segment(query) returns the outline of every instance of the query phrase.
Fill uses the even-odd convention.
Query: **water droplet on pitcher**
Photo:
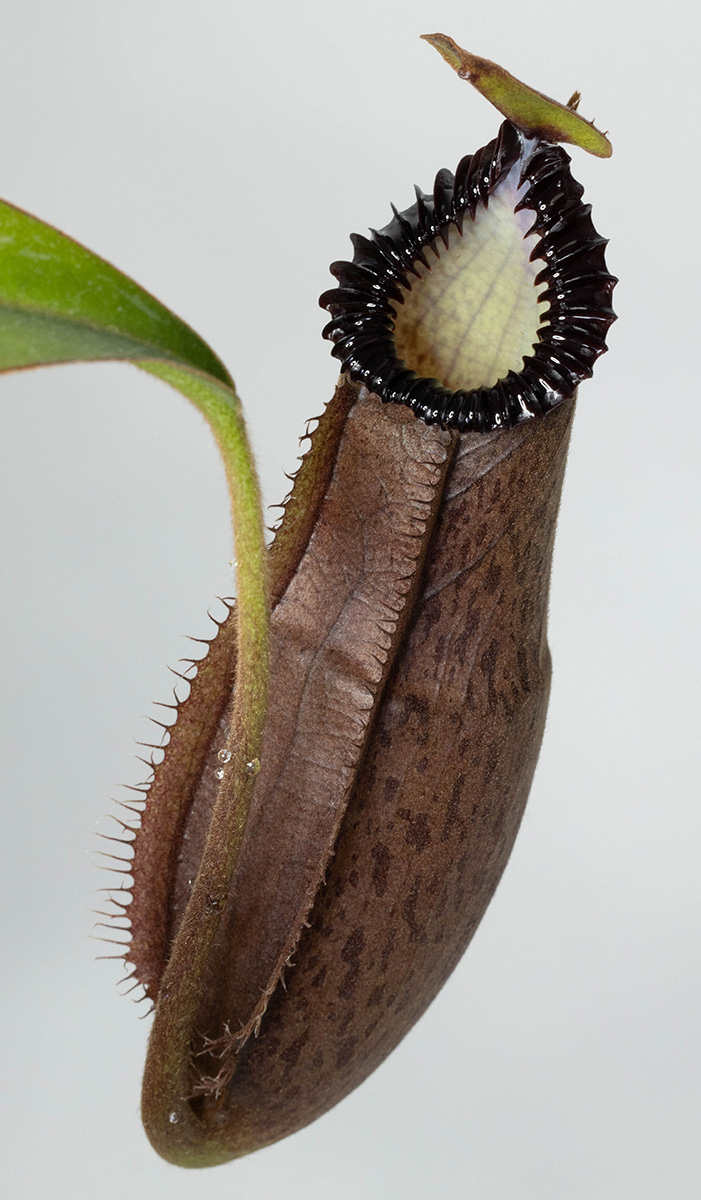
[[[177,1123],[179,1118],[176,1112],[172,1111],[169,1115],[169,1123],[173,1124]]]
[[[224,775],[224,770],[221,768],[217,768],[214,772],[215,778],[219,780],[223,779]]]
[[[229,763],[232,757],[231,751],[225,748],[219,750],[217,757],[221,763]]]
[[[245,764],[245,774],[250,777],[255,777],[258,773],[260,769],[260,760],[256,757]]]

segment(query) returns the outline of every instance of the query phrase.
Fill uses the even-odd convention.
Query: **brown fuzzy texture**
[[[249,1152],[308,1124],[354,1088],[384,1059],[430,1003],[467,946],[500,879],[520,823],[542,737],[551,671],[545,632],[551,553],[573,408],[569,401],[543,420],[491,435],[457,436],[425,426],[404,409],[386,406],[360,386],[343,381],[330,409],[336,432],[330,439],[322,417],[323,454],[305,476],[315,503],[313,522],[305,503],[305,535],[288,535],[296,564],[273,615],[272,688],[261,769],[232,891],[223,914],[193,1041],[192,1101],[203,1165]],[[180,829],[187,835],[170,854],[168,925],[172,937],[186,901],[214,798],[213,772],[227,723],[223,709]],[[161,1120],[146,1127],[161,1155],[196,1166],[198,1150],[177,1143],[183,1132]]]

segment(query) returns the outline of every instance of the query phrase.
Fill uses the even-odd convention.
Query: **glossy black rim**
[[[340,286],[321,295],[320,303],[332,316],[322,335],[334,342],[332,352],[352,379],[363,384],[384,401],[408,405],[425,421],[466,432],[484,432],[511,426],[545,413],[573,395],[578,384],[592,375],[595,360],[606,350],[606,334],[615,317],[610,300],[617,279],[606,271],[604,240],[590,221],[591,206],[582,202],[583,188],[569,173],[570,157],[561,147],[526,137],[506,120],[495,139],[474,155],[462,158],[455,174],[445,169],[437,173],[432,196],[416,189],[417,201],[410,209],[394,213],[391,223],[367,237],[351,234],[355,253],[352,262],[335,262],[330,269]],[[465,216],[473,219],[479,205],[486,205],[490,194],[520,159],[522,163],[520,183],[529,185],[516,210],[529,209],[535,218],[529,232],[539,237],[530,258],[545,263],[535,280],[539,300],[547,302],[532,354],[525,358],[521,372],[510,371],[493,386],[454,392],[435,379],[419,377],[398,355],[394,334],[396,304],[402,304],[412,275],[420,278],[414,264],[430,265],[424,251],[440,238],[448,250],[448,228],[453,223],[462,233]]]

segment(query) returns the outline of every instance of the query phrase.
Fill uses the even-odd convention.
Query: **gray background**
[[[561,100],[580,87],[583,113],[611,131],[616,153],[610,163],[572,152],[620,284],[610,351],[581,395],[559,529],[551,609],[554,686],[545,742],[524,826],[502,885],[466,958],[430,1011],[381,1070],[341,1105],[301,1135],[241,1162],[194,1175],[166,1166],[150,1151],[138,1121],[139,1078],[148,1023],[114,988],[118,967],[92,961],[105,948],[89,939],[100,879],[92,859],[93,834],[117,784],[139,779],[132,738],[145,735],[149,700],[167,700],[172,681],[165,667],[189,651],[182,634],[204,635],[212,597],[230,592],[231,541],[222,472],[205,423],[179,396],[127,366],[59,368],[1,379],[3,865],[0,875],[3,959],[1,1172],[22,1196],[145,1197],[470,1198],[477,1200],[620,1200],[699,1195],[698,718],[698,257],[697,13],[680,4],[436,3],[393,0],[283,4],[171,0],[5,0],[2,7],[1,194],[75,236],[137,279],[201,332],[231,368],[244,400],[268,503],[282,498],[306,418],[319,413],[336,381],[316,297],[331,283],[327,263],[349,253],[348,232],[386,221],[390,202],[410,204],[413,189],[493,136],[498,118],[417,36],[439,29]]]

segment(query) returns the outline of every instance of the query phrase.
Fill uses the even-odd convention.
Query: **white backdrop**
[[[610,131],[616,153],[609,163],[572,152],[599,230],[611,237],[609,267],[621,277],[609,352],[581,394],[559,528],[551,611],[554,687],[545,742],[524,826],[503,882],[464,962],[427,1015],[375,1076],[312,1128],[247,1160],[193,1175],[165,1165],[149,1149],[138,1120],[139,1077],[148,1022],[113,989],[117,966],[92,961],[103,948],[88,939],[101,880],[92,863],[93,832],[117,784],[139,778],[131,753],[151,700],[166,700],[172,680],[165,667],[189,652],[181,634],[204,635],[212,597],[230,592],[231,543],[222,470],[204,422],[172,392],[127,366],[60,368],[1,378],[3,870],[0,876],[3,959],[1,1171],[21,1196],[148,1200],[152,1196],[328,1199],[618,1200],[697,1197],[699,1180],[698,563],[698,226],[697,16],[676,0],[664,6],[589,0],[587,4],[394,0],[244,4],[221,0],[4,0],[2,21],[0,192],[115,262],[192,324],[230,366],[245,404],[268,503],[282,498],[305,419],[320,412],[336,381],[316,297],[331,284],[327,263],[349,253],[348,233],[386,222],[390,199],[405,207],[420,184],[493,136],[499,118],[417,36],[439,30],[561,100],[579,87],[583,113]]]

